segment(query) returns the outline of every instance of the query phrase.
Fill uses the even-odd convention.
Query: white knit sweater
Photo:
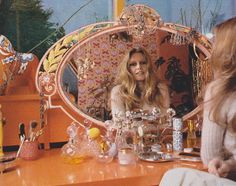
[[[121,85],[118,85],[114,87],[113,88],[111,92],[111,105],[112,115],[113,119],[116,115],[117,114],[122,115],[120,116],[125,116],[126,111],[130,111],[128,110],[130,109],[126,108],[125,103],[120,94],[120,91]],[[153,104],[154,105],[151,105],[145,102],[142,106],[142,109],[144,110],[153,111],[151,110],[155,107],[158,108],[158,106]]]
[[[112,115],[113,119],[118,113],[121,116],[125,116],[126,111],[129,111],[129,108],[126,107],[125,102],[122,98],[120,94],[120,91],[121,85],[114,86],[111,92],[111,105]],[[169,108],[170,102],[169,96],[169,92],[167,86],[164,84],[163,83],[159,83],[158,86],[162,95],[164,95],[165,98],[164,103],[166,108]],[[143,102],[142,108],[143,110],[152,111],[152,110],[154,107],[159,108],[159,105],[153,104],[149,104],[145,102],[144,104]]]
[[[223,147],[228,151],[233,154],[233,158],[236,159],[236,131],[233,130],[231,126],[227,123],[226,133],[225,134],[225,138],[224,135],[225,127],[223,127],[214,122],[209,119],[209,106],[207,103],[204,105],[203,122],[202,134],[201,145],[201,156],[202,160],[205,165],[208,165],[209,161],[215,157],[217,157],[221,156],[223,149]],[[223,105],[221,110],[222,110],[220,114],[221,114],[227,118],[227,121],[229,121],[233,118],[236,117],[236,92],[233,96],[225,97],[225,101]],[[216,85],[216,82],[212,82],[207,88],[205,96],[205,102],[209,101],[211,98],[212,92],[213,92],[212,88]],[[236,123],[233,124],[236,125]]]

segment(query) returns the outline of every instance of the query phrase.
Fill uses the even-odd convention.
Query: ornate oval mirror
[[[201,97],[201,89],[212,77],[210,65],[208,61],[211,49],[211,44],[206,37],[197,32],[193,29],[180,25],[169,23],[163,23],[159,14],[149,7],[142,5],[131,5],[124,10],[120,17],[119,21],[115,22],[98,23],[84,27],[66,36],[53,45],[47,52],[41,60],[37,75],[37,87],[42,96],[47,98],[48,108],[59,107],[65,111],[72,119],[78,122],[83,123],[85,119],[102,126],[105,120],[111,119],[109,102],[110,92],[114,84],[119,64],[122,60],[127,51],[134,47],[141,46],[147,50],[156,69],[155,70],[159,77],[167,82],[170,88],[171,100],[171,105],[177,112],[179,116],[183,116],[193,110],[197,105],[197,98]],[[63,105],[58,105],[53,99],[58,95],[63,101]]]

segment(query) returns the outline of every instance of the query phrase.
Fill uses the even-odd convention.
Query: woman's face
[[[129,61],[128,65],[130,72],[133,76],[136,81],[144,81],[145,79],[148,68],[147,62],[145,58],[142,53],[134,53],[131,57]]]

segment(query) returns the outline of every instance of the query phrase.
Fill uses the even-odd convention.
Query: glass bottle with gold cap
[[[78,127],[79,127],[74,121],[67,129],[67,134],[69,135],[69,139],[68,143],[67,143],[63,146],[61,150],[62,150],[62,154],[61,155],[64,161],[65,162],[71,164],[78,164],[84,161],[85,157],[85,153],[83,151],[79,142],[79,139],[77,134],[78,132]]]
[[[197,141],[195,128],[194,121],[192,120],[187,120],[188,129],[187,134],[187,148],[192,148],[197,145],[196,144]]]

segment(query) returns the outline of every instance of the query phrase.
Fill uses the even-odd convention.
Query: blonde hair
[[[209,115],[210,119],[219,124],[225,126],[227,122],[227,117],[220,114],[224,103],[225,103],[225,99],[235,94],[236,92],[236,36],[235,38],[236,32],[236,16],[216,26],[214,30],[215,34],[215,42],[213,46],[213,50],[211,58],[212,65],[215,77],[214,81],[217,86],[213,88],[215,89],[213,97],[210,101],[210,111]],[[234,121],[228,121],[231,123]]]
[[[149,104],[157,104],[162,109],[164,109],[164,95],[161,94],[160,90],[157,85],[161,82],[160,81],[155,74],[153,70],[153,66],[152,66],[150,57],[146,51],[142,48],[138,47],[140,48],[134,48],[129,51],[125,56],[119,67],[119,73],[116,82],[121,85],[120,92],[121,96],[123,99],[125,103],[127,108],[131,110],[138,108],[142,105],[143,102],[147,102]],[[142,91],[137,85],[137,83],[134,78],[129,69],[129,62],[132,56],[137,53],[139,53],[143,55],[147,63],[147,73],[144,75],[146,76],[144,84],[144,88]]]

